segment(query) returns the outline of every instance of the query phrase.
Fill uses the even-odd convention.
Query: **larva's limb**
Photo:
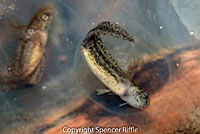
[[[120,104],[119,107],[122,107],[128,104],[128,103],[125,102],[125,103]]]
[[[10,25],[15,29],[16,33],[20,35],[23,30],[24,32],[27,28],[25,25],[21,24],[18,20],[12,19],[11,18]]]
[[[110,93],[112,91],[108,89],[96,89],[97,93],[97,95],[102,95],[108,93]]]

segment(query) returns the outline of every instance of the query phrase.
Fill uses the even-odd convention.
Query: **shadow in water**
[[[172,76],[176,74],[178,67],[177,65],[181,64],[180,58],[178,56],[181,51],[182,53],[182,49],[178,49],[167,55],[163,58],[158,59],[154,61],[146,63],[141,67],[140,71],[136,72],[135,74],[132,78],[136,83],[138,85],[146,91],[150,96],[155,93],[159,90],[167,83],[171,80]],[[93,101],[98,102],[96,103],[103,107],[97,111],[88,111],[89,108],[92,102],[91,100],[86,101],[84,105],[79,108],[71,113],[72,115],[76,115],[79,113],[83,113],[83,111],[91,113],[94,113],[96,117],[97,116],[99,115],[100,117],[105,116],[111,116],[116,114],[116,113],[120,115],[140,115],[140,118],[137,119],[140,120],[144,117],[143,121],[145,121],[145,114],[144,110],[140,110],[135,108],[130,107],[129,105],[124,105],[126,106],[119,107],[119,105],[124,103],[124,102],[119,96],[112,94],[106,94],[98,96],[95,91],[90,94]],[[89,118],[89,120],[94,120],[91,118]]]
[[[143,89],[148,92],[149,96],[153,94],[162,88],[166,83],[170,82],[173,77],[173,75],[175,75],[179,65],[180,65],[180,58],[177,56],[179,52],[178,53],[178,50],[166,56],[165,58],[159,59],[155,61],[146,63],[141,69],[140,71],[136,72],[134,76],[132,77],[132,81],[134,81]]]
[[[85,103],[73,111],[64,115],[60,117],[54,122],[49,125],[53,126],[60,122],[62,122],[67,119],[77,120],[81,121],[79,123],[83,125],[84,123],[86,126],[90,124],[85,124],[87,119],[90,123],[91,124],[96,125],[94,124],[108,125],[107,123],[111,122],[116,120],[112,118],[117,118],[124,121],[128,124],[130,125],[137,122],[137,125],[141,126],[153,122],[148,116],[144,110],[139,110],[132,108],[131,107],[127,105],[119,108],[118,104],[123,103],[123,102],[118,96],[105,94],[106,95],[97,96],[95,92],[91,94],[93,98],[107,109],[109,109],[109,111],[105,110],[105,109],[94,104],[93,100],[88,99],[84,102]],[[145,89],[147,89],[146,91],[151,95],[155,93],[161,89],[165,84],[169,84],[169,80],[171,80],[172,76],[176,75],[176,74],[178,70],[178,66],[176,65],[181,65],[181,61],[179,57],[182,52],[198,49],[200,48],[199,46],[194,46],[196,47],[189,47],[175,50],[174,52],[168,55],[163,58],[156,60],[152,62],[149,62],[143,65],[140,71],[135,74],[132,79],[136,81],[138,85]],[[50,129],[48,124],[48,126],[39,126],[41,127],[41,131],[46,131]],[[101,122],[102,120],[103,119],[108,120],[105,122]],[[67,124],[70,125],[74,125],[72,120],[71,124]],[[114,112],[110,112],[112,108]],[[116,117],[116,112],[118,113]],[[78,115],[82,115],[83,116],[78,116]],[[124,115],[128,115],[129,116],[124,116]]]
[[[154,61],[146,63],[142,66],[140,70],[136,72],[134,76],[132,76],[131,80],[133,80],[137,85],[143,89],[148,93],[150,97],[159,90],[166,84],[170,81],[175,74],[181,61],[177,54],[181,52],[181,50],[175,50],[177,51],[170,53],[172,54],[167,55],[163,58],[158,59]],[[138,109],[130,107],[129,105],[125,105],[121,107],[119,105],[124,103],[124,102],[119,96],[112,94],[113,95],[108,94],[110,93],[98,96],[96,92],[92,92],[91,97],[92,99],[101,105],[106,109],[111,112],[117,113],[125,115],[131,115],[144,113],[143,110]]]

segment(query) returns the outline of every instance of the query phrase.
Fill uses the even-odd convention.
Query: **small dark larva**
[[[11,86],[16,87],[20,87],[26,84],[36,84],[40,81],[43,74],[43,72],[45,64],[45,59],[44,55],[45,51],[45,47],[47,42],[48,36],[48,29],[49,25],[51,22],[55,12],[55,10],[52,6],[48,5],[49,6],[44,6],[39,9],[33,16],[28,25],[26,26],[20,24],[16,21],[12,23],[11,23],[16,29],[19,34],[19,42],[17,45],[13,55],[8,65],[8,72],[6,73],[0,72],[0,79]]]

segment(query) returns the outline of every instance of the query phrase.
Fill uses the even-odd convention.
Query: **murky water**
[[[195,37],[196,32],[193,27],[188,29],[188,24],[182,16],[182,8],[177,8],[178,1],[172,2],[169,0],[156,0],[152,1],[146,0],[125,0],[127,1],[113,0],[108,1],[102,0],[41,0],[19,0],[13,1],[10,0],[6,1],[0,1],[0,33],[1,61],[4,65],[8,62],[4,57],[10,58],[18,39],[13,28],[8,24],[12,19],[16,19],[26,25],[30,20],[35,11],[43,5],[49,4],[53,4],[57,10],[55,19],[50,29],[46,53],[47,63],[45,73],[41,83],[32,88],[17,90],[12,90],[6,93],[0,93],[0,132],[6,132],[24,129],[36,120],[42,120],[45,115],[58,107],[65,105],[66,106],[72,102],[76,105],[80,96],[88,98],[109,112],[121,115],[136,115],[145,116],[142,111],[133,109],[128,106],[121,108],[117,106],[123,102],[118,96],[98,96],[94,93],[96,88],[104,88],[104,86],[92,73],[84,61],[79,52],[80,43],[85,37],[88,31],[102,21],[107,20],[116,22],[129,32],[135,38],[136,42],[134,45],[120,40],[109,37],[103,37],[104,43],[110,52],[122,68],[126,71],[130,62],[134,59],[143,58],[145,63],[154,60],[154,56],[146,58],[143,55],[152,55],[159,52],[165,63],[164,71],[168,78],[165,83],[169,84],[173,78],[173,68],[168,58],[162,51],[165,50],[171,50],[177,48],[190,46],[197,41]],[[166,93],[159,101],[164,101],[168,94]],[[151,89],[146,89],[150,96],[153,95]],[[155,112],[159,113],[162,109],[157,109],[155,105]],[[194,9],[189,10],[183,10],[187,13]],[[0,67],[4,70],[4,66]]]

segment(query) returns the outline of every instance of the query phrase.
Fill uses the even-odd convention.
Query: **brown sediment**
[[[135,126],[139,128],[139,133],[146,134],[155,133],[153,134],[170,133],[198,133],[200,130],[200,106],[199,102],[200,96],[200,76],[200,68],[199,59],[200,47],[196,46],[195,47],[180,49],[172,52],[167,55],[168,62],[166,62],[166,58],[159,58],[155,61],[146,63],[139,72],[138,71],[134,77],[139,85],[143,86],[147,91],[150,95],[151,101],[151,105],[146,109],[142,111],[138,114],[126,115],[122,115],[108,112],[100,106],[85,98],[84,100],[81,96],[79,101],[75,102],[71,102],[67,107],[65,106],[54,109],[52,113],[47,115],[42,119],[43,123],[34,122],[29,126],[28,124],[25,130],[16,131],[20,133],[23,132],[29,133],[33,133],[40,128],[40,131],[37,132],[53,134],[58,134],[62,133],[62,127],[86,127],[90,126],[97,127],[114,127],[131,126]],[[169,62],[171,66],[172,77],[170,80],[170,75],[166,75],[162,73],[169,73],[165,67]],[[76,105],[76,107],[69,111],[70,107],[69,106],[77,103],[82,99],[80,105]],[[131,107],[121,108],[121,112],[126,111],[130,111]],[[137,73],[146,73],[140,76]],[[152,77],[156,74],[155,81]],[[163,69],[166,71],[159,71]]]
[[[146,112],[149,119],[153,120],[152,124],[145,127],[144,132],[147,131],[147,132],[153,128],[157,128],[156,133],[185,133],[189,134],[198,133],[200,130],[200,120],[199,116],[200,110],[199,100],[200,96],[198,92],[200,91],[199,86],[200,88],[200,78],[197,76],[200,76],[200,70],[199,60],[200,46],[195,46],[176,50],[175,52],[167,56],[168,61],[170,62],[172,77],[171,79],[167,76],[162,73],[159,73],[162,77],[157,76],[155,81],[151,81],[152,85],[147,83],[144,88],[147,88],[151,94],[152,92],[151,99],[151,105]],[[158,71],[163,69],[163,67],[159,65]],[[154,91],[150,91],[152,89],[148,89],[152,86]],[[174,62],[173,60],[174,55],[176,60]],[[161,109],[159,113],[159,109]],[[161,62],[160,60],[157,61]],[[145,79],[145,77],[142,78]]]

